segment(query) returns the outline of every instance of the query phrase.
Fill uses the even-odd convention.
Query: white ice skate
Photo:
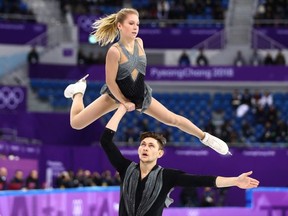
[[[78,93],[80,93],[84,95],[87,85],[86,83],[86,79],[89,75],[88,73],[87,75],[80,79],[80,80],[73,84],[68,85],[65,90],[64,92],[64,96],[67,98],[72,98],[73,100],[73,96]]]
[[[218,138],[206,132],[205,133],[205,137],[201,140],[200,140],[204,145],[208,146],[220,154],[225,155],[230,154],[228,155],[232,155],[229,150],[228,146],[225,142]]]

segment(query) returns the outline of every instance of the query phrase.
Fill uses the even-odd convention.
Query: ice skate
[[[66,88],[64,92],[64,96],[67,98],[73,98],[74,95],[78,93],[80,93],[84,95],[87,85],[86,83],[86,79],[89,75],[88,73],[87,75],[80,79],[80,80],[73,84],[68,85]]]
[[[206,132],[205,133],[205,137],[201,140],[200,140],[204,145],[208,146],[220,154],[225,155],[229,154],[232,155],[229,150],[228,146],[225,142],[218,138]]]

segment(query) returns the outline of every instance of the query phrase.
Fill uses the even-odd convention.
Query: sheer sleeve
[[[124,172],[127,168],[131,162],[131,161],[125,158],[115,144],[114,145],[113,138],[115,134],[115,131],[111,130],[112,129],[105,128],[100,140],[102,148],[103,148],[109,160],[114,167],[118,172]]]

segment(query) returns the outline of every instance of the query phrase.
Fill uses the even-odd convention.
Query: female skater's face
[[[118,24],[118,27],[120,31],[121,37],[135,39],[137,37],[139,30],[139,20],[138,15],[130,13],[132,14],[128,14],[126,18],[121,25],[121,23]]]

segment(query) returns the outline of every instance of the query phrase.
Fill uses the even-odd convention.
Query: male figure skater
[[[120,121],[127,111],[126,107],[121,104],[107,124],[104,132],[101,138],[101,144],[111,163],[120,174],[121,180],[121,196],[119,210],[119,216],[161,216],[165,206],[167,207],[171,204],[171,200],[168,196],[172,188],[176,186],[189,187],[227,187],[236,186],[243,189],[258,187],[259,181],[250,177],[252,171],[240,175],[236,177],[206,176],[195,175],[189,174],[179,170],[163,168],[157,164],[157,160],[163,156],[164,152],[164,147],[166,140],[162,135],[152,132],[146,132],[141,135],[140,140],[140,144],[138,151],[140,162],[136,163],[125,158],[113,142],[113,137],[118,127]]]

